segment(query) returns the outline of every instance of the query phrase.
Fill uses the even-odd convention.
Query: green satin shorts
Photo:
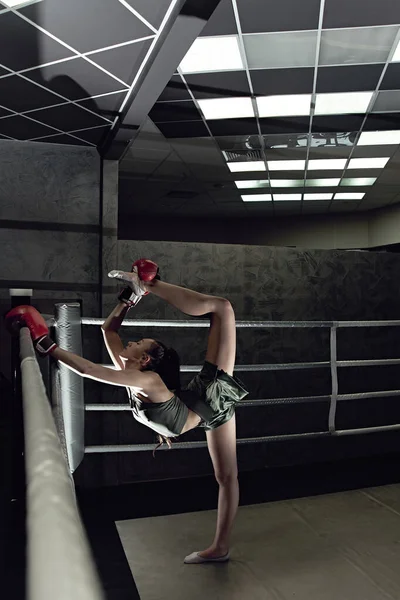
[[[237,404],[246,397],[249,393],[242,382],[236,376],[231,376],[213,364],[205,361],[202,369],[188,384],[187,389],[196,393],[212,410],[212,417],[200,423],[199,427],[203,427],[206,431],[215,429],[227,422],[233,417],[235,410]]]

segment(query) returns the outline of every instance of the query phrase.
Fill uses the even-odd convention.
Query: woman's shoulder
[[[148,371],[143,373],[144,376],[143,381],[143,390],[147,396],[145,399],[148,402],[156,403],[165,402],[171,399],[173,395],[173,391],[172,393],[165,384],[160,376],[156,373],[152,371]]]

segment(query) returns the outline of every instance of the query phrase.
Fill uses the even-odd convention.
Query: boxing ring
[[[52,410],[48,400],[41,373],[27,328],[20,331],[20,350],[25,437],[25,454],[27,477],[28,584],[32,600],[46,600],[54,597],[56,584],[57,597],[61,600],[73,597],[84,600],[104,598],[77,507],[72,475],[87,454],[100,453],[153,451],[153,444],[137,444],[85,446],[84,431],[85,413],[91,411],[130,411],[129,404],[85,404],[83,389],[83,378],[63,365],[52,365],[51,374]],[[400,396],[400,390],[391,390],[346,394],[339,394],[338,370],[343,368],[400,365],[400,359],[354,360],[340,361],[337,356],[337,331],[341,328],[366,327],[400,327],[400,321],[317,321],[307,322],[237,321],[237,328],[253,329],[280,328],[328,328],[330,332],[330,361],[247,365],[237,365],[235,371],[244,372],[288,371],[299,369],[329,369],[331,374],[331,391],[330,395],[287,397],[243,401],[238,407],[240,411],[263,405],[329,401],[330,407],[326,430],[313,432],[237,439],[238,445],[274,442],[297,439],[360,435],[370,433],[400,430],[400,424],[341,430],[336,427],[336,411],[339,403],[359,399]],[[44,315],[48,326],[54,328],[56,342],[65,349],[82,355],[82,326],[102,326],[104,319],[82,317],[80,304],[76,303],[55,305],[55,316]],[[122,327],[209,328],[208,322],[197,320],[163,321],[162,320],[125,320]],[[206,442],[175,442],[172,450],[206,448]],[[201,365],[183,365],[180,371],[188,373],[199,372]]]
[[[330,361],[245,365],[236,365],[235,372],[257,372],[303,370],[308,369],[329,369],[331,374],[331,393],[327,395],[246,400],[239,403],[238,410],[245,410],[264,405],[285,404],[293,404],[307,402],[330,402],[328,422],[324,431],[245,438],[238,438],[237,445],[242,445],[284,441],[299,439],[358,435],[396,430],[400,430],[400,424],[386,425],[353,429],[336,429],[336,414],[338,403],[355,400],[400,396],[400,390],[391,390],[346,394],[339,394],[338,377],[338,369],[343,368],[400,365],[400,359],[350,360],[337,360],[337,329],[359,327],[400,327],[400,320],[387,321],[237,321],[236,325],[238,329],[302,328],[328,328],[330,332]],[[113,412],[130,411],[129,404],[84,404],[82,377],[62,366],[57,374],[56,397],[62,419],[59,424],[64,427],[67,452],[72,472],[76,469],[86,454],[122,452],[136,452],[153,450],[153,444],[84,445],[84,413],[91,411]],[[81,326],[101,326],[105,320],[98,318],[84,318],[79,313],[81,305],[73,303],[56,305],[55,318],[47,317],[49,325],[55,325],[56,341],[65,349],[80,354],[82,349]],[[134,320],[126,319],[121,326],[138,329],[155,327],[170,328],[209,328],[209,322],[201,320]],[[174,450],[206,448],[206,441],[194,441],[192,442],[175,442],[171,448]],[[194,373],[200,371],[201,365],[181,365],[181,373]],[[115,368],[110,363],[104,367]]]

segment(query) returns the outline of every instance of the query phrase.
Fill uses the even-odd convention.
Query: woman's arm
[[[101,327],[103,331],[107,332],[110,331],[117,332],[119,329],[130,307],[123,302],[119,302],[112,312],[110,314],[106,320]]]
[[[118,370],[122,370],[124,367],[119,355],[123,352],[123,344],[117,332],[121,325],[124,318],[129,310],[129,306],[122,302],[119,303],[110,314],[101,327],[105,344],[110,357],[114,365]]]
[[[100,382],[117,385],[123,387],[135,387],[141,395],[146,396],[152,393],[155,386],[159,384],[159,377],[156,373],[150,372],[142,372],[138,370],[113,370],[92,362],[82,357],[58,347],[52,353],[53,357],[65,365],[65,366],[83,377],[93,379]]]

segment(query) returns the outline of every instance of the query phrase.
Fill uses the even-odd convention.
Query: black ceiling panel
[[[318,69],[317,88],[317,92],[323,93],[336,92],[371,91],[375,90],[382,72],[384,64],[372,64],[370,65],[350,65],[335,67],[321,67]]]
[[[127,0],[127,3],[135,9],[139,13],[152,25],[157,29],[159,28],[166,13],[171,3],[171,0],[156,0],[156,2],[151,2],[148,0]]]
[[[62,102],[60,98],[51,93],[16,75],[0,79],[0,92],[1,104],[6,107],[17,112],[21,112],[29,110],[53,105]]]
[[[400,63],[392,63],[394,64],[389,64],[382,82],[380,88],[382,90],[400,90]]]
[[[261,118],[260,121],[261,132],[264,134],[308,133],[310,118],[308,117],[279,117],[275,118]]]
[[[21,140],[25,140],[41,136],[51,135],[56,132],[52,129],[22,116],[17,115],[9,118],[0,119],[0,133]]]
[[[320,0],[285,0],[248,0],[237,0],[241,25],[243,33],[273,32],[286,31],[313,30],[318,28]]]
[[[13,70],[17,71],[33,67],[38,65],[68,57],[73,56],[73,52],[32,26],[28,23],[11,12],[0,14],[0,60],[1,64]],[[31,10],[37,10],[36,6],[32,4]]]
[[[140,65],[144,59],[150,47],[152,40],[146,40],[141,42],[137,42],[120,47],[96,53],[90,55],[90,59],[118,77],[127,84],[131,85]],[[115,84],[121,88],[121,85],[115,81]]]
[[[73,134],[78,137],[88,142],[98,145],[109,130],[109,126],[105,127],[98,127],[82,131],[78,131]]]
[[[333,132],[345,132],[358,131],[360,128],[364,119],[364,115],[319,115],[313,117],[312,130],[314,132],[326,133]]]
[[[323,28],[344,28],[349,27],[383,25],[396,24],[400,23],[400,2],[389,0],[326,0],[324,17]]]
[[[400,129],[400,113],[377,113],[368,115],[365,125],[363,129],[366,131],[384,130],[396,130]]]
[[[271,95],[312,93],[313,89],[314,68],[299,68],[297,69],[258,69],[250,71],[251,78],[255,95]]]
[[[33,140],[37,143],[47,143],[67,145],[90,146],[84,141],[76,138],[65,134],[61,134],[59,135],[53,136],[46,138],[42,138],[38,140]]]
[[[245,118],[241,119],[212,120],[207,122],[211,131],[214,136],[245,135],[255,134],[258,133],[257,123],[255,118]]]
[[[120,3],[113,0],[102,0],[100,10],[98,0],[67,0],[42,0],[39,5],[34,4],[21,9],[21,13],[42,27],[80,52],[87,52],[147,36],[153,33],[146,25]]]
[[[184,83],[179,75],[174,75],[171,79],[157,101],[166,101],[181,100],[192,99]]]
[[[174,121],[183,121],[190,120],[188,121],[201,120],[201,116],[195,105],[192,101],[184,101],[180,102],[160,103],[156,103],[150,112],[149,117],[156,123]]]
[[[166,138],[188,138],[205,137],[209,137],[209,133],[206,127],[202,121],[186,121],[188,122],[168,123],[163,123],[157,124],[157,127]]]
[[[110,94],[77,102],[77,104],[85,107],[96,113],[101,115],[111,120],[113,120],[119,113],[119,109],[126,95],[126,92],[118,92],[120,93]]]
[[[75,59],[51,65],[25,73],[24,77],[28,78],[42,85],[69,100],[77,100],[97,95],[119,90],[123,87],[120,83],[82,58]],[[62,101],[62,99],[56,100],[54,104]]]
[[[211,36],[222,35],[237,34],[237,28],[232,6],[232,0],[221,0],[219,4],[202,31],[201,36]]]
[[[250,90],[247,77],[245,71],[228,71],[230,72],[208,73],[186,75],[185,78],[193,95],[198,99],[219,98],[246,96],[250,96]]]
[[[0,106],[0,117],[7,116],[11,116],[12,113],[8,110]]]
[[[80,129],[99,126],[100,125],[106,124],[102,118],[95,115],[88,111],[73,104],[69,103],[64,105],[31,112],[29,115],[32,118],[66,132],[76,129]]]

